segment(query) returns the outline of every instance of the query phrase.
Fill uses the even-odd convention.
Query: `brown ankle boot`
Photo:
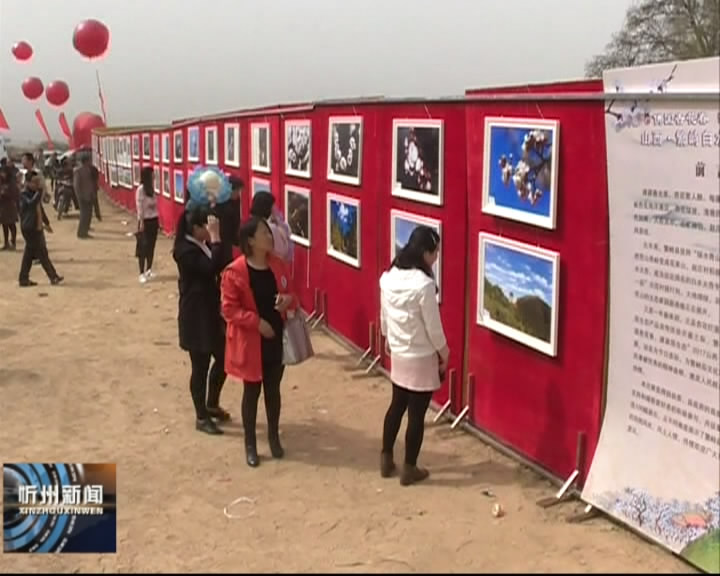
[[[391,477],[394,473],[396,469],[392,454],[381,453],[381,463],[380,465],[381,477],[386,478]]]
[[[429,477],[429,471],[425,469],[405,464],[400,477],[400,484],[404,486],[408,486],[415,483],[421,482]]]

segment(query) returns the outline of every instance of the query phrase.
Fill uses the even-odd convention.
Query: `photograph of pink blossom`
[[[557,158],[559,125],[556,121],[490,118],[485,119],[485,152],[483,198],[483,212],[549,229],[556,229],[557,184]]]

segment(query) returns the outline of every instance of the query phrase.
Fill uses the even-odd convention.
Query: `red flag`
[[[35,113],[36,118],[47,140],[49,149],[53,149],[54,147],[46,124],[43,117],[41,110],[38,108]]]
[[[64,112],[60,112],[59,117],[59,122],[61,129],[63,133],[66,137],[69,145],[71,149],[74,147],[73,144],[72,132],[71,131]]]
[[[0,109],[0,130],[9,130],[10,128],[2,111],[2,109]]]
[[[99,71],[100,70],[96,69],[96,76],[98,88],[98,93],[100,101],[102,114],[105,125],[107,125],[106,107],[104,98],[100,78]]]

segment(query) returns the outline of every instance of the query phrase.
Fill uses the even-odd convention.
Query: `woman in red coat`
[[[244,382],[242,412],[247,464],[253,468],[259,465],[256,441],[256,421],[259,398],[262,388],[268,422],[268,437],[271,453],[274,458],[281,458],[284,454],[279,437],[279,420],[281,408],[280,385],[284,371],[283,358],[283,330],[287,311],[296,309],[297,303],[291,291],[289,274],[283,261],[273,254],[273,236],[268,224],[263,218],[253,217],[241,226],[239,236],[243,254],[225,269],[221,283],[222,303],[222,314],[227,324],[225,365],[226,373]]]

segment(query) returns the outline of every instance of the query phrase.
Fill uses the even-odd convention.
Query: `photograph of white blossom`
[[[548,229],[556,229],[559,123],[553,120],[494,118],[488,116],[485,120],[484,173],[482,211],[486,213]]]

